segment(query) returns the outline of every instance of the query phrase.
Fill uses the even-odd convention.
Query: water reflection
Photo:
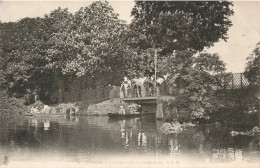
[[[170,154],[170,155],[177,156],[179,153],[179,148],[178,137],[173,138],[175,137],[169,137],[168,139],[168,143]]]
[[[252,137],[243,136],[231,137],[228,130],[224,128],[207,127],[190,128],[185,130],[181,133],[170,135],[164,135],[160,130],[163,121],[154,120],[154,116],[115,121],[109,121],[107,117],[94,117],[60,116],[55,118],[33,117],[14,119],[1,118],[0,137],[0,151],[2,159],[5,156],[18,159],[37,158],[48,155],[55,155],[69,159],[73,158],[79,160],[89,156],[101,154],[137,154],[160,157],[165,156],[170,156],[172,160],[177,162],[184,157],[194,158],[199,161],[210,162],[258,162],[259,154],[259,143],[260,135]]]
[[[119,125],[120,125],[121,139],[123,142],[125,148],[133,148],[138,147],[138,149],[142,149],[145,150],[145,148],[147,145],[147,138],[144,131],[142,131],[141,126],[140,118],[133,118],[135,119],[126,120],[122,120],[118,121]],[[134,142],[137,140],[137,144]],[[137,136],[137,139],[136,138]]]
[[[35,118],[33,118],[29,120],[29,125],[35,128],[35,131],[37,131],[38,125],[38,120]]]
[[[49,130],[50,125],[50,121],[49,120],[45,120],[43,121],[44,125],[44,130]]]
[[[213,149],[213,153],[212,158],[214,161],[223,162],[231,162],[229,161],[241,162],[245,161],[244,159],[245,157],[243,151],[240,149],[229,148],[227,149]]]
[[[139,133],[138,131],[138,146],[141,147],[146,147],[147,145],[147,138],[144,132],[140,131]]]

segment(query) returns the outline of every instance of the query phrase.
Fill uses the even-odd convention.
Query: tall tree
[[[206,1],[201,2],[195,1],[194,2],[188,1],[136,1],[131,14],[135,17],[132,21],[131,26],[134,30],[140,33],[138,40],[138,44],[144,48],[160,48],[164,54],[169,53],[171,54],[173,50],[184,50],[188,49],[197,51],[201,51],[205,47],[209,47],[211,46],[220,39],[226,40],[228,28],[232,25],[229,16],[233,15],[233,10],[231,9],[232,3],[227,1],[214,1],[210,2]]]
[[[201,54],[195,57],[195,53],[201,52],[206,47],[210,47],[220,39],[227,40],[228,38],[227,34],[228,28],[232,25],[229,18],[233,13],[231,2],[223,1],[206,2],[174,1],[137,1],[132,11],[133,20],[130,26],[133,33],[133,45],[141,49],[151,48],[158,52],[158,59],[163,66],[159,67],[160,71],[166,73],[170,73],[168,85],[173,88],[173,94],[176,98],[174,102],[169,102],[170,105],[176,107],[178,111],[184,108],[189,109],[189,114],[190,118],[198,118],[205,117],[206,112],[210,111],[213,105],[214,91],[218,85],[216,74],[223,72],[225,68],[224,64],[219,58],[218,54]]]
[[[63,22],[58,23],[61,27],[57,33],[53,34],[53,38],[50,39],[50,43],[55,44],[48,51],[48,57],[51,61],[50,68],[60,69],[58,71],[64,74],[70,74],[75,76],[80,76],[84,75],[91,76],[97,80],[98,90],[101,90],[101,94],[98,94],[98,97],[102,97],[102,91],[105,84],[108,84],[107,80],[111,79],[120,78],[120,74],[123,74],[123,70],[126,65],[124,60],[132,54],[128,46],[121,42],[122,37],[127,33],[127,25],[122,21],[118,19],[118,16],[108,2],[93,2],[90,6],[82,8],[76,12],[74,16],[67,19]],[[118,76],[113,77],[116,73]],[[63,60],[59,59],[63,56]],[[52,15],[49,16],[51,19]]]
[[[44,67],[46,63],[44,56],[46,50],[45,44],[45,40],[48,35],[46,32],[46,26],[45,26],[42,18],[25,18],[15,23],[1,23],[1,37],[2,41],[1,45],[2,49],[1,57],[3,61],[1,65],[1,69],[4,73],[5,78],[7,82],[3,83],[9,94],[13,94],[19,97],[25,94],[27,89],[29,88],[33,90],[36,89],[36,85],[40,85],[35,83],[39,82],[43,75],[41,75]],[[36,77],[39,79],[32,82]]]
[[[78,80],[79,76],[87,76],[84,82],[91,83],[96,80],[101,91],[100,97],[102,97],[103,86],[111,82],[118,83],[122,75],[126,73],[126,67],[130,65],[127,63],[131,60],[131,56],[137,54],[131,51],[128,45],[122,42],[123,37],[128,33],[128,27],[124,21],[119,20],[118,16],[107,2],[94,2],[88,7],[82,8],[74,14],[69,13],[67,9],[58,8],[42,18],[26,18],[14,23],[5,23],[0,25],[3,30],[4,51],[1,56],[5,61],[0,67],[5,72],[6,86],[11,94],[18,94],[23,97],[27,90],[37,90],[42,93],[42,96],[58,91],[59,102],[63,102],[65,88],[69,81]]]

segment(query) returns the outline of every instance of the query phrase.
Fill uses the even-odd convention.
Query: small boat
[[[63,113],[34,113],[33,115],[37,117],[51,116],[55,116],[53,117],[58,116],[64,116],[67,114]]]
[[[32,117],[43,118],[41,117],[46,118],[58,118],[56,117],[60,118],[61,116],[63,118],[67,115],[63,113],[25,113],[25,116],[31,116]]]
[[[33,114],[31,113],[26,113],[23,115],[28,116],[33,116]]]
[[[116,120],[125,119],[138,117],[143,116],[147,114],[153,114],[151,113],[146,113],[132,114],[124,114],[112,113],[108,113],[108,115],[109,119]]]

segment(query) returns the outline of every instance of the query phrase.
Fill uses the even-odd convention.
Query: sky
[[[222,40],[214,44],[214,46],[204,50],[210,53],[218,53],[223,61],[226,62],[227,72],[231,72],[236,73],[243,72],[246,64],[246,57],[252,52],[255,47],[257,42],[260,42],[260,1],[235,1],[233,7],[234,11],[234,15],[230,17],[233,24],[233,26],[229,29],[228,34],[229,39],[226,42]],[[25,17],[41,17],[53,10],[59,7],[64,8],[68,8],[70,12],[74,13],[76,11],[81,7],[87,6],[93,2],[90,1],[0,1],[0,20],[3,22],[7,22],[11,21],[13,22]],[[131,11],[134,6],[134,1],[109,1],[116,13],[118,13],[120,19],[125,20],[129,23],[131,22]]]

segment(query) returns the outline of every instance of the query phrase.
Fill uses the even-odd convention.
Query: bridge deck
[[[139,97],[125,98],[121,98],[121,100],[126,101],[132,101],[145,100],[157,100],[158,96],[152,96],[148,97]]]
[[[149,100],[157,100],[159,97],[166,100],[169,99],[175,99],[175,97],[173,96],[151,96],[147,97],[138,97],[124,98],[119,98],[123,101],[141,101],[144,100],[142,101]]]
[[[156,96],[138,97],[124,98],[120,98],[121,102],[124,107],[124,108],[126,111],[130,111],[129,105],[133,104],[137,104],[142,105],[142,110],[145,111],[152,113],[156,113],[156,118],[163,118],[163,104],[161,100],[165,101],[173,99],[175,99],[175,97],[173,96],[169,96],[159,95],[161,96]]]

